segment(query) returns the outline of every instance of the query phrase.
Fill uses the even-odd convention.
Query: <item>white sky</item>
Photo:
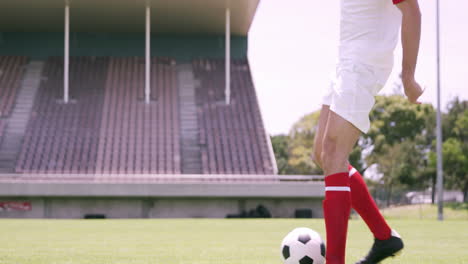
[[[249,60],[265,124],[269,134],[288,133],[292,125],[304,115],[316,110],[320,109],[322,97],[334,71],[337,54],[339,23],[339,0],[261,0],[249,34]],[[442,109],[446,108],[447,102],[456,96],[468,101],[468,0],[441,0],[441,87]],[[435,0],[420,0],[423,22],[421,46],[416,77],[419,82],[427,88],[421,100],[436,105],[436,47]],[[401,45],[396,49],[394,71],[382,93],[392,93],[392,86],[401,70]]]

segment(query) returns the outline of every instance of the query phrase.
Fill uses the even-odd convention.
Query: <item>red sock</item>
[[[326,250],[326,264],[345,264],[345,253],[348,221],[350,213],[351,203],[349,180],[349,174],[346,172],[343,173],[338,173],[330,175],[325,178],[325,199],[323,202],[323,207],[326,229],[326,241],[327,245]]]
[[[351,202],[352,206],[359,214],[366,223],[369,228],[373,234],[375,238],[381,240],[385,240],[391,237],[391,230],[390,228],[381,214],[375,202],[370,194],[368,190],[365,182],[363,178],[359,172],[350,165],[349,166],[349,170],[351,193]]]

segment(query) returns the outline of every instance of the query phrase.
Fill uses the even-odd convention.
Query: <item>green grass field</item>
[[[77,263],[102,264],[134,264],[138,263],[181,264],[281,264],[279,248],[283,236],[295,227],[306,226],[314,229],[324,235],[324,223],[322,219],[306,220],[282,219],[260,220],[195,219],[182,219],[178,220],[0,220],[0,264],[73,264]],[[458,220],[439,222],[432,220],[390,220],[391,225],[398,230],[405,240],[406,247],[402,255],[385,263],[457,264],[468,263],[468,221]],[[366,253],[372,242],[372,237],[361,220],[350,220],[347,254],[347,263],[352,263]]]
[[[388,219],[437,219],[437,209],[436,205],[425,204],[421,205],[412,205],[393,207],[386,209],[382,210],[383,215]],[[454,203],[453,205],[449,204],[444,207],[444,218],[448,220],[468,220],[468,209],[467,205],[459,204],[458,206],[461,208],[452,208],[456,206]]]

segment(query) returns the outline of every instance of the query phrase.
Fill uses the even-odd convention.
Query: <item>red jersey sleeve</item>
[[[406,0],[392,0],[393,2],[393,4],[398,4]]]

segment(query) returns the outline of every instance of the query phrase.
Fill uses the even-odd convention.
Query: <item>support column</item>
[[[69,7],[69,1],[65,1],[65,26],[64,47],[64,102],[67,103],[69,102],[69,30],[70,26]]]
[[[230,81],[231,75],[230,67],[231,63],[231,52],[230,43],[231,39],[230,26],[230,7],[226,8],[226,20],[225,41],[226,45],[225,58],[225,94],[226,104],[229,105],[230,103],[230,89],[231,79]]]
[[[146,42],[145,61],[145,101],[148,105],[150,102],[150,96],[151,91],[150,86],[151,62],[150,57],[151,59],[150,52],[150,31],[151,33],[150,24],[150,8],[149,3],[147,3],[146,10],[146,34],[145,38]]]
[[[443,201],[444,186],[443,181],[443,174],[442,151],[443,146],[442,143],[442,122],[441,118],[440,87],[440,15],[439,11],[440,5],[439,0],[437,0],[436,3],[436,56],[437,78],[437,115],[436,113],[437,126],[436,130],[437,134],[436,142],[437,162],[437,187],[436,185],[437,193],[438,215],[438,221],[444,221],[443,206],[444,202]]]

